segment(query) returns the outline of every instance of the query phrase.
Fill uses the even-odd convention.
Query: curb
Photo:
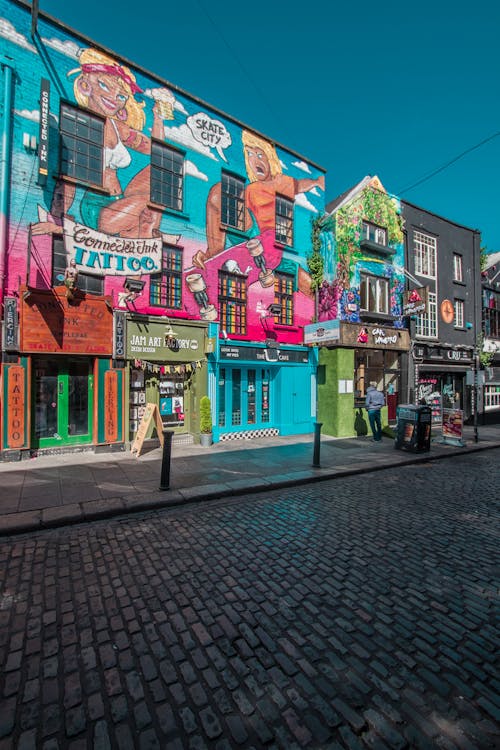
[[[196,503],[216,500],[316,483],[356,475],[360,475],[432,461],[457,457],[462,455],[500,448],[499,442],[494,444],[465,446],[457,452],[448,454],[430,455],[428,451],[412,455],[394,465],[390,464],[357,466],[351,469],[336,469],[317,467],[299,471],[294,474],[283,474],[270,478],[261,476],[257,481],[238,480],[228,483],[201,485],[194,487],[161,491],[156,494],[136,499],[120,497],[70,504],[60,507],[51,507],[46,509],[8,514],[0,518],[0,538],[33,532],[46,531],[72,525],[113,518],[126,518],[135,514],[185,506],[188,507]]]

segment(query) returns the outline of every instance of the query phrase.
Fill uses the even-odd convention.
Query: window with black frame
[[[159,306],[171,309],[180,309],[182,306],[182,260],[183,256],[182,249],[180,248],[164,244],[162,251],[162,269],[160,273],[151,275],[150,280],[150,304],[154,306]]]
[[[179,151],[157,141],[152,141],[151,154],[151,200],[155,203],[177,211],[182,211],[183,207],[184,165],[184,155]]]
[[[219,306],[220,328],[230,334],[246,334],[246,311],[247,299],[246,278],[238,274],[232,274],[228,272],[220,271],[219,275],[218,294]]]
[[[53,237],[52,261],[52,286],[60,286],[64,284],[66,271],[69,261],[68,256],[65,250],[63,239],[59,237]],[[104,277],[96,275],[88,274],[78,271],[76,286],[79,290],[85,293],[98,295],[102,295],[104,291]]]
[[[223,172],[221,180],[221,220],[223,224],[234,228],[240,231],[244,231],[245,227],[245,181],[237,176]]]
[[[288,246],[293,245],[293,202],[287,198],[277,195],[275,205],[275,240]]]
[[[95,115],[63,103],[60,112],[60,136],[61,158],[60,167],[61,173],[82,182],[98,185],[102,185],[104,138],[104,121]]]

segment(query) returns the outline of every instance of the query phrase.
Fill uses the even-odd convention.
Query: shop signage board
[[[412,290],[408,290],[403,293],[403,316],[409,316],[422,315],[427,313],[428,287],[424,286]]]
[[[199,360],[204,356],[206,328],[182,325],[175,320],[171,320],[170,325],[174,335],[166,337],[167,322],[145,321],[136,321],[132,319],[127,319],[126,332],[126,358],[131,359],[141,359],[160,362],[186,362]],[[167,337],[170,345],[167,345]]]
[[[40,108],[39,131],[38,160],[38,180],[39,184],[45,184],[48,173],[49,151],[49,120],[50,98],[50,81],[42,77],[40,91]]]
[[[17,351],[19,347],[19,325],[17,303],[17,299],[14,297],[4,297],[4,340],[3,347],[5,351]]]
[[[23,366],[13,365],[6,368],[7,384],[6,423],[6,446],[11,449],[22,448],[25,444],[25,425],[24,406],[25,372]]]
[[[290,363],[307,364],[309,360],[309,352],[302,350],[291,350],[275,348],[244,347],[235,345],[220,345],[220,360],[245,361],[255,361],[283,363]]]
[[[313,344],[324,345],[338,341],[340,337],[340,320],[328,320],[323,322],[311,324],[304,326],[304,343],[309,345]]]
[[[106,442],[116,442],[118,439],[118,376],[117,372],[113,370],[108,370],[104,376],[104,396],[105,424],[104,429]]]
[[[163,425],[157,404],[148,403],[145,408],[143,416],[140,423],[133,443],[131,449],[131,454],[139,457],[149,428],[154,419],[161,446],[163,447]]]
[[[24,288],[21,292],[21,327],[20,348],[22,352],[31,353],[79,354],[94,355],[112,355],[113,318],[110,300],[104,297],[90,296],[75,296],[74,302],[70,304],[66,297],[66,287],[57,287],[50,290],[33,290]]]
[[[399,329],[392,327],[379,324],[374,325],[358,323],[357,324],[342,322],[340,326],[340,334],[339,345],[357,348],[365,348],[386,349],[404,351],[408,351],[410,346],[410,341],[408,329]]]
[[[463,438],[463,411],[459,409],[445,409],[442,410],[442,439],[440,442],[461,446],[465,445]]]

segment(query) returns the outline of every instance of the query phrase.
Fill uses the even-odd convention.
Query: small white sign
[[[304,328],[304,344],[325,344],[340,340],[340,320],[329,320],[323,322],[306,325]]]

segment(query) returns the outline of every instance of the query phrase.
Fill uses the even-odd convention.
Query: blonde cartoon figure
[[[118,175],[119,170],[129,166],[132,159],[130,150],[151,155],[151,138],[142,132],[145,124],[144,104],[137,101],[134,96],[141,91],[131,70],[100,51],[90,48],[82,51],[79,57],[80,67],[67,75],[78,74],[74,82],[74,95],[79,104],[105,118],[104,135],[104,165],[103,186],[110,195],[101,195],[88,191],[82,201],[81,208],[83,222],[106,233],[127,237],[151,237],[157,234],[161,216],[159,212],[152,211],[148,206],[150,199],[150,166],[145,167],[137,173],[123,190]],[[163,119],[160,107],[156,101],[153,110],[153,124],[151,133],[154,138],[163,139]]]
[[[297,179],[283,174],[281,164],[273,144],[252,132],[243,130],[242,139],[246,169],[249,181],[245,193],[246,212],[245,217],[245,231],[251,228],[253,219],[261,234],[267,230],[276,230],[276,194],[281,195],[293,201],[299,193],[308,191],[317,186],[324,190],[324,176],[314,179],[307,178]],[[206,216],[207,230],[207,251],[199,251],[193,258],[193,264],[203,269],[205,260],[217,255],[225,249],[227,239],[225,230],[221,226],[220,210],[221,200],[221,186],[219,182],[210,190],[207,202]]]

